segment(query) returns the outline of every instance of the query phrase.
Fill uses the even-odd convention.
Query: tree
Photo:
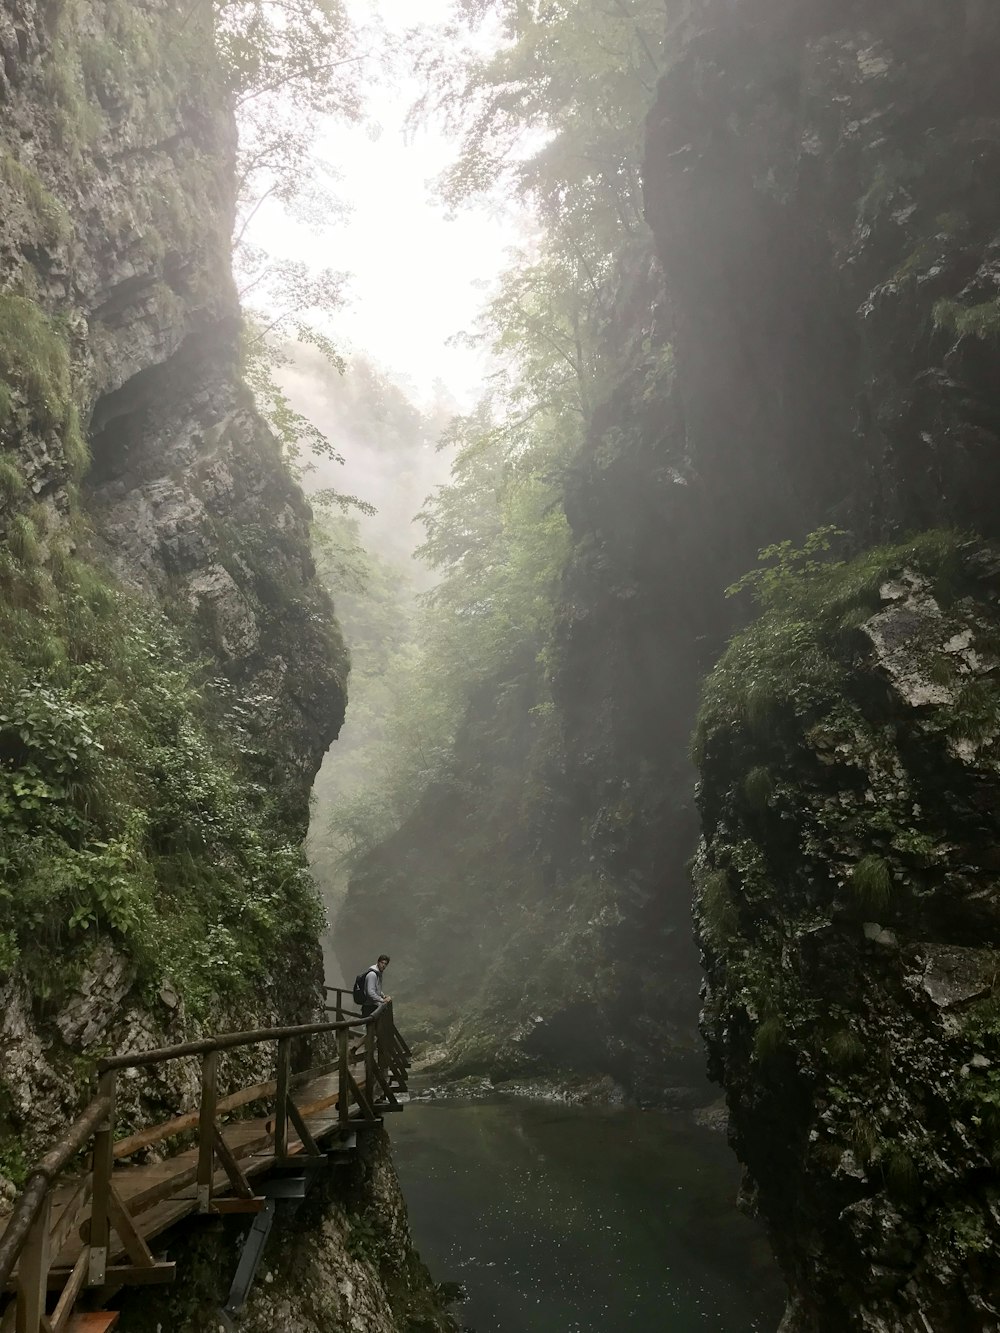
[[[314,153],[320,124],[331,119],[354,121],[362,115],[360,68],[367,57],[341,0],[215,0],[217,48],[235,105],[239,128],[237,222],[234,240],[234,259],[246,321],[244,340],[244,375],[255,396],[259,409],[277,435],[292,466],[300,468],[304,453],[343,463],[342,454],[315,422],[294,409],[279,383],[280,369],[289,363],[288,340],[314,347],[338,374],[344,363],[322,323],[343,304],[344,274],[328,268],[316,270],[301,261],[278,259],[252,240],[252,223],[267,200],[277,200],[290,215],[317,225],[340,207],[332,190],[336,173]],[[331,487],[326,497],[341,507],[365,505]]]

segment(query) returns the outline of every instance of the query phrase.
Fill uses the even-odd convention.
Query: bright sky
[[[375,139],[367,126],[331,125],[320,141],[319,155],[340,173],[339,194],[353,206],[347,219],[335,219],[319,234],[289,220],[278,205],[264,207],[254,220],[252,239],[279,256],[304,259],[350,273],[347,307],[336,314],[329,329],[344,350],[365,351],[402,381],[411,383],[418,397],[429,396],[434,380],[441,379],[465,407],[471,406],[486,374],[486,359],[480,351],[446,345],[452,336],[471,327],[504,263],[506,247],[514,240],[515,219],[502,220],[481,209],[466,209],[451,221],[433,197],[433,180],[454,158],[457,146],[439,131],[423,129],[408,141],[404,136],[405,115],[420,89],[414,80],[404,78],[399,87],[383,86],[373,80],[369,93],[368,118],[383,127]],[[451,7],[450,0],[347,0],[361,23],[377,11],[388,29],[398,35],[416,24],[444,20]]]

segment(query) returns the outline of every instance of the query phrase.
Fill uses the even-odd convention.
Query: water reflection
[[[781,1288],[760,1229],[734,1210],[737,1169],[722,1136],[655,1113],[592,1110],[509,1098],[505,1101],[412,1103],[391,1125],[395,1156],[407,1199],[416,1245],[438,1279],[462,1281],[471,1295],[460,1316],[475,1333],[702,1333],[773,1333],[783,1305]]]

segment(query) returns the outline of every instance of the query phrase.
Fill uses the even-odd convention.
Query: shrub
[[[201,665],[186,655],[179,637],[156,612],[120,590],[95,566],[59,548],[51,577],[43,570],[25,568],[7,552],[0,579],[0,960],[16,956],[38,996],[54,995],[71,983],[92,937],[107,932],[137,961],[141,984],[153,988],[169,976],[195,1015],[223,991],[238,993],[271,973],[277,955],[319,924],[319,908],[298,846],[298,831],[285,825],[281,783],[265,792],[245,771],[222,705],[207,702]]]

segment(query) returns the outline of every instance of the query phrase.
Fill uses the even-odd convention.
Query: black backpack
[[[356,1004],[361,1005],[364,1003],[366,996],[365,991],[366,979],[369,973],[378,970],[373,967],[369,967],[357,976],[354,982],[352,994]]]

